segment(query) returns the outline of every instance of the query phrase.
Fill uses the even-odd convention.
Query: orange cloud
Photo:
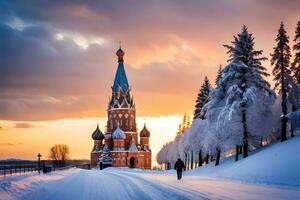
[[[296,1],[289,1],[283,5],[278,1],[248,1],[238,2],[234,0],[224,2],[206,1],[170,1],[166,2],[154,1],[137,1],[129,6],[121,1],[98,2],[90,1],[77,3],[71,2],[62,3],[50,2],[31,5],[22,2],[14,3],[10,1],[2,5],[0,33],[3,42],[0,47],[1,61],[0,86],[0,119],[27,121],[32,120],[45,120],[69,118],[97,117],[104,116],[110,90],[116,68],[116,58],[114,54],[117,48],[117,41],[121,40],[125,55],[126,71],[130,81],[139,111],[145,115],[166,115],[185,112],[193,109],[196,93],[206,74],[213,83],[219,64],[226,64],[227,56],[222,44],[228,44],[240,30],[242,24],[248,25],[250,31],[254,33],[257,49],[263,49],[265,57],[271,53],[277,29],[281,20],[286,21],[288,33],[292,35],[295,24],[299,17],[298,13],[300,6]],[[11,18],[16,19],[20,23],[10,23]],[[265,64],[270,72],[271,67],[268,61]],[[171,99],[174,104],[168,104],[167,99]]]

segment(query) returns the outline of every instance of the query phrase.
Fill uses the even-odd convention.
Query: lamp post
[[[40,175],[40,158],[43,156],[39,153],[37,156],[38,158],[38,172]]]

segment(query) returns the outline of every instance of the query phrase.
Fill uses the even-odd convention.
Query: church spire
[[[116,54],[118,57],[118,66],[117,71],[115,77],[114,83],[112,88],[113,92],[119,92],[120,90],[124,93],[128,92],[129,86],[123,62],[124,62],[123,57],[125,53],[124,52],[120,47],[116,53]]]

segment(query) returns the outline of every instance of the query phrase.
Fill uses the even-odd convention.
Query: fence
[[[83,164],[79,165],[76,165],[76,168],[85,169],[90,170],[91,169],[91,165],[89,164]]]
[[[38,171],[39,167],[38,168],[39,165],[37,161],[3,161],[1,162],[0,163],[0,178],[13,175],[15,174],[19,174]],[[61,170],[65,170],[74,167],[85,169],[90,169],[90,165],[88,160],[71,160],[66,162],[64,167],[56,167],[55,162],[50,160],[41,160],[40,165],[40,172],[42,173],[46,173],[52,171]]]
[[[6,166],[0,166],[0,176],[5,176],[3,177],[10,175],[25,173],[31,172],[38,171],[38,166],[36,165],[17,165],[11,166],[13,165],[10,165]],[[41,170],[42,170],[41,166],[40,169]]]

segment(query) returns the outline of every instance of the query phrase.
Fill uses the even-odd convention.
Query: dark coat
[[[183,171],[181,170],[185,169],[185,166],[183,161],[181,160],[177,160],[175,164],[175,165],[174,169],[178,171]]]

